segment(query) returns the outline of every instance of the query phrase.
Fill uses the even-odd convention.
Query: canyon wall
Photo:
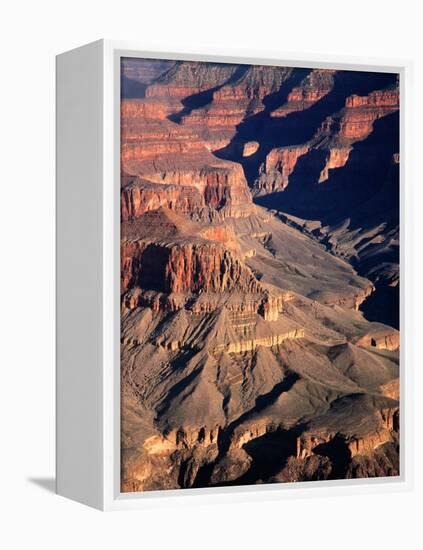
[[[181,488],[399,475],[399,333],[392,323],[384,323],[383,308],[372,306],[380,316],[363,315],[367,304],[378,303],[382,283],[397,289],[398,206],[395,193],[398,183],[397,121],[399,101],[397,75],[349,71],[173,61],[124,60],[122,75],[121,130],[121,491],[126,492]]]

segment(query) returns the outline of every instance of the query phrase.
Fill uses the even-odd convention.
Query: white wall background
[[[258,57],[261,50],[278,50],[282,53],[298,52],[410,58],[415,62],[413,143],[408,144],[414,151],[414,199],[416,223],[422,203],[421,158],[422,87],[421,22],[416,1],[329,1],[319,0],[292,2],[257,0],[171,1],[120,0],[115,2],[94,0],[18,1],[3,3],[0,21],[1,59],[0,107],[1,153],[0,175],[1,298],[0,357],[1,388],[0,407],[1,436],[0,467],[0,546],[8,550],[16,548],[69,549],[107,548],[218,548],[326,548],[418,548],[421,543],[422,476],[421,455],[422,380],[420,358],[416,353],[416,480],[414,492],[379,496],[315,498],[255,504],[171,508],[150,511],[103,514],[58,497],[48,490],[54,470],[54,54],[102,37],[149,42],[160,45],[161,40],[180,46],[256,47]],[[420,282],[421,255],[415,234],[415,299],[421,301]],[[415,302],[414,348],[420,343],[422,323]]]

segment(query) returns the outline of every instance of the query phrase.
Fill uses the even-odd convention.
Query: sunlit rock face
[[[122,64],[121,139],[121,489],[126,492],[184,488],[399,475],[399,337],[395,297],[399,291],[398,260],[399,89],[396,75],[347,71],[126,58]]]

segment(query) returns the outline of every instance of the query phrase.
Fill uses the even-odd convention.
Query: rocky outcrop
[[[142,446],[142,450],[124,464],[124,481],[122,485],[122,492],[140,491],[160,489],[176,489],[182,487],[193,487],[199,470],[216,459],[218,454],[217,440],[219,428],[209,430],[203,427],[198,428],[186,428],[182,430],[173,430],[164,436],[160,435],[153,435],[147,438]]]
[[[153,184],[144,180],[135,179],[134,183],[122,189],[121,194],[121,219],[125,221],[140,217],[147,212],[156,210],[163,207],[168,209],[187,214],[191,212],[199,211],[206,206],[204,195],[197,188],[190,186]]]
[[[320,174],[318,182],[321,183],[328,179],[330,170],[343,167],[347,163],[351,149],[351,146],[345,146],[347,147],[331,148],[330,150],[324,167]]]
[[[384,349],[392,351],[394,350],[398,350],[400,346],[400,336],[398,331],[394,329],[390,329],[386,327],[382,327],[378,330],[374,330],[357,340],[356,345],[364,347],[374,347],[377,349]]]
[[[300,111],[304,111],[323,98],[332,90],[334,84],[333,80],[334,70],[328,69],[315,69],[302,81],[300,85],[292,89],[287,98],[287,102],[273,111],[271,114],[272,117],[284,117],[294,112]]]
[[[224,84],[229,79],[233,76],[237,69],[237,66],[232,64],[203,63],[184,61],[186,62],[177,62],[170,70],[165,73],[146,89],[146,97],[171,97],[186,98]]]
[[[206,89],[211,81],[221,78],[223,83],[237,68],[229,65],[223,68],[214,66],[216,70],[205,70],[197,64],[177,64],[156,84],[147,88],[145,99],[127,99],[122,102],[121,113],[121,153],[122,171],[127,179],[132,177],[137,180],[129,188],[123,189],[122,205],[122,216],[124,220],[140,216],[146,211],[162,206],[184,212],[195,211],[205,206],[216,208],[225,207],[229,213],[242,210],[241,206],[251,204],[250,194],[241,167],[237,164],[221,160],[210,154],[210,147],[199,130],[193,125],[177,124],[169,119],[170,114],[183,107],[180,100],[190,92],[194,94]],[[186,78],[195,78],[195,87],[186,88]],[[154,189],[153,184],[168,185],[173,187],[168,189],[161,187]]]
[[[322,147],[328,150],[325,166],[320,174],[319,183],[326,181],[329,177],[329,171],[346,165],[354,143],[366,139],[372,132],[375,121],[392,113],[399,109],[399,90],[395,88],[384,90],[377,90],[366,96],[353,95],[347,98],[344,109],[327,119],[323,124],[318,139],[323,135],[329,136],[329,140],[323,143]]]
[[[351,458],[357,455],[369,454],[379,446],[392,441],[392,436],[389,430],[381,428],[381,429],[366,434],[360,437],[356,436],[349,439],[344,439],[345,448],[346,452]],[[330,445],[338,434],[332,434],[324,436],[307,434],[307,437],[299,437],[297,441],[297,458],[304,459],[311,456],[317,450],[319,446]]]
[[[273,149],[267,154],[265,163],[260,166],[259,174],[254,184],[253,193],[257,195],[267,194],[286,189],[289,183],[289,178],[295,169],[299,157],[316,150],[322,151],[326,153],[325,163],[316,182],[320,183],[328,181],[330,170],[341,168],[346,165],[355,142],[364,140],[371,134],[375,121],[398,110],[399,106],[399,92],[397,88],[390,88],[386,90],[377,90],[366,96],[354,95],[347,97],[344,108],[325,119],[314,138],[303,144],[299,145]],[[293,112],[305,110],[328,94],[333,86],[333,71],[324,72],[322,76],[317,70],[318,79],[314,70],[305,80],[304,86],[295,89],[289,94],[287,103],[272,113],[272,116],[284,117]]]
[[[143,74],[141,61],[125,67],[121,111],[121,398],[122,492],[389,475],[398,474],[399,403],[399,332],[383,324],[368,322],[361,311],[378,290],[377,283],[358,274],[345,247],[359,245],[360,218],[338,221],[337,212],[350,204],[347,198],[331,196],[332,188],[354,189],[373,159],[365,150],[368,139],[377,141],[377,158],[388,158],[392,182],[399,163],[398,149],[388,150],[376,131],[380,123],[398,109],[398,91],[376,75],[352,77],[348,72],[194,62],[171,62],[155,68],[150,59]],[[316,188],[328,199],[311,201],[316,217],[303,218],[276,204],[278,195],[292,198],[288,206],[304,206]],[[371,226],[359,251],[364,257],[367,246],[389,246],[379,238],[391,222],[379,218],[377,228]],[[359,215],[366,221],[379,202],[365,202],[368,187],[380,185],[378,178],[359,187],[365,205]],[[249,185],[257,202],[271,194],[276,200],[264,209],[253,204]],[[390,247],[396,246],[395,224],[389,225]],[[330,209],[330,220],[317,216],[324,205]],[[393,210],[383,196],[380,203]],[[348,176],[352,162],[355,176]],[[335,175],[346,173],[338,182]]]
[[[266,157],[265,163],[261,167],[261,171],[258,178],[255,183],[254,190],[254,195],[259,195],[271,193],[285,189],[288,185],[289,181],[289,177],[293,172],[300,157],[307,153],[309,149],[308,145],[288,147],[273,149]]]
[[[151,160],[156,160],[160,153],[160,166],[171,166],[173,162],[182,161],[176,155],[202,153],[204,158],[207,150],[199,135],[189,129],[181,130],[179,126],[165,120],[160,122],[155,120],[148,124],[142,118],[142,125],[128,124],[122,123],[122,132],[121,159],[123,172],[132,175],[141,175],[145,169],[152,171],[154,164]]]
[[[249,269],[229,251],[217,243],[213,244],[204,242],[195,243],[149,243],[145,241],[126,242],[121,250],[122,265],[121,269],[122,277],[122,292],[131,286],[137,285],[143,288],[157,290],[168,293],[224,292],[234,290],[247,293],[260,291],[260,285]]]
[[[257,282],[248,269],[244,268],[240,261],[235,259],[230,252],[214,245],[190,245],[179,247],[172,247],[165,269],[165,274],[167,282],[167,290],[171,292],[196,292],[200,290],[207,292],[222,292],[235,289],[245,292],[255,292],[258,288]]]
[[[399,90],[395,88],[391,90],[379,90],[371,93],[367,96],[358,96],[354,95],[347,98],[345,107],[338,117],[336,123],[339,129],[338,134],[341,139],[351,140],[355,141],[364,139],[371,133],[374,123],[377,119],[387,115],[399,109]]]
[[[122,189],[121,214],[124,221],[141,215],[146,212],[162,207],[177,211],[194,214],[204,207],[221,210],[223,215],[230,215],[237,216],[248,215],[252,205],[250,193],[240,166],[232,163],[196,156],[190,165],[184,158],[184,164],[176,160],[173,166],[159,166],[146,163],[139,163],[135,166],[127,167],[128,171],[135,172],[135,177],[130,184]]]
[[[218,353],[222,352],[229,353],[242,353],[251,351],[256,349],[259,347],[272,347],[277,346],[287,340],[302,338],[305,336],[304,329],[294,329],[294,330],[281,334],[274,334],[267,337],[257,338],[248,340],[243,340],[227,343],[229,344],[223,344],[214,349],[214,353]]]
[[[256,66],[246,66],[245,71],[240,71],[240,75],[238,79],[227,82],[213,93],[213,101],[218,102],[224,99],[241,100],[239,101],[263,99],[270,94],[277,92],[285,81],[289,78],[292,73],[292,69],[284,67]]]
[[[241,154],[245,157],[251,156],[253,154],[257,151],[260,145],[257,141],[250,141],[245,144],[243,148],[243,153]]]
[[[269,95],[277,93],[283,84],[292,74],[292,69],[281,67],[263,67],[239,66],[227,81],[212,88],[209,96],[205,99],[206,105],[193,109],[189,109],[186,114],[182,113],[181,124],[201,131],[208,144],[210,150],[214,151],[223,148],[228,145],[236,133],[236,128],[247,115],[253,115],[261,112],[264,108],[263,100]]]
[[[122,127],[125,133],[125,139],[131,137],[135,138],[139,137],[138,131],[143,129],[146,125],[148,121],[164,121],[180,104],[179,100],[172,101],[155,98],[149,98],[147,99],[128,99],[121,102],[121,113]]]
[[[251,204],[251,198],[241,165],[219,159],[210,153],[210,147],[198,130],[191,126],[175,123],[168,119],[169,113],[174,111],[176,99],[169,100],[159,95],[140,100],[127,100],[122,103],[121,145],[121,158],[122,170],[126,180],[132,179],[133,183],[129,189],[123,188],[122,215],[124,220],[141,215],[146,211],[162,206],[185,212],[208,206],[215,208],[225,207],[231,213],[240,212]],[[152,184],[167,185],[174,186],[170,189],[159,187],[155,190]]]

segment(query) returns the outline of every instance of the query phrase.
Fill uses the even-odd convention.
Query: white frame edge
[[[101,40],[76,51],[96,45],[102,51],[102,93],[98,143],[101,150],[102,206],[102,232],[100,245],[102,250],[102,296],[100,325],[102,349],[99,359],[101,363],[100,407],[98,411],[101,426],[99,471],[101,476],[101,488],[98,499],[84,499],[62,492],[59,487],[60,457],[57,453],[58,493],[105,510],[118,510],[183,504],[187,505],[279,499],[364,494],[410,490],[413,486],[413,376],[414,360],[409,336],[412,323],[412,179],[410,154],[411,148],[411,93],[412,63],[407,60],[377,59],[324,55],[301,54],[265,51],[209,48],[190,51],[190,46],[176,51],[172,46],[117,41]],[[120,218],[120,57],[131,57],[245,63],[317,68],[329,68],[400,73],[400,171],[401,199],[400,210],[401,266],[401,359],[400,370],[401,392],[401,440],[400,444],[401,476],[394,478],[361,479],[261,485],[220,488],[186,489],[125,494],[120,493]],[[58,419],[57,432],[65,428]],[[58,377],[62,368],[58,361],[57,367]],[[84,399],[82,395],[75,395],[75,399]],[[62,396],[58,394],[58,409]]]

